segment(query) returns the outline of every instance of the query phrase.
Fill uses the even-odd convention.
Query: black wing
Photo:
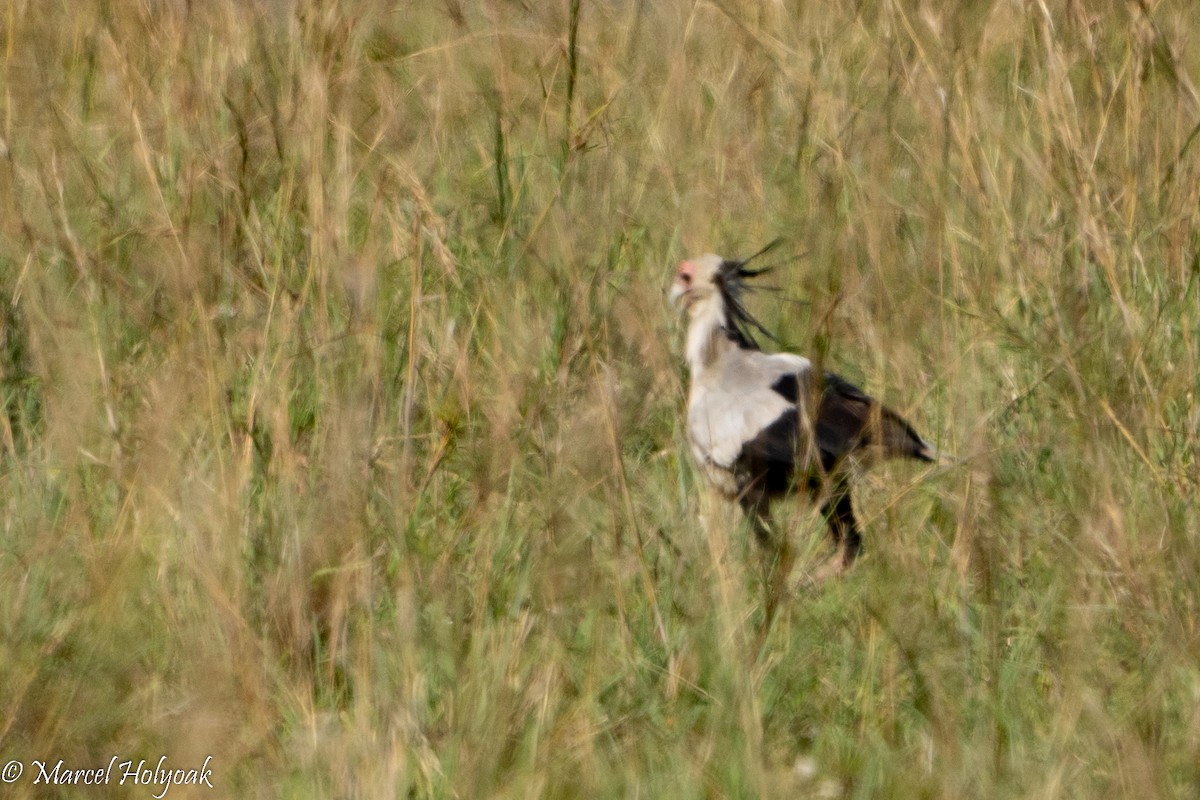
[[[739,468],[746,471],[760,490],[770,495],[786,492],[790,489],[796,464],[797,450],[800,445],[800,432],[799,413],[793,408],[785,412],[743,445],[738,457]]]
[[[879,447],[885,457],[906,457],[929,462],[933,461],[931,448],[902,417],[866,394],[860,389],[833,373],[826,373],[816,421],[816,438],[824,460],[828,460],[826,467],[852,453],[871,447]]]

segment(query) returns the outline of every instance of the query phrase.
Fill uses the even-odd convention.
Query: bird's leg
[[[794,555],[788,537],[784,536],[780,540],[775,551],[766,587],[765,615],[762,636],[765,637],[771,626],[780,602],[786,594],[787,588],[787,583],[794,561]]]
[[[770,513],[770,503],[765,497],[755,494],[743,494],[739,499],[739,503],[746,518],[750,524],[757,544],[766,551],[774,551],[776,547],[769,525]]]
[[[787,579],[793,565],[794,557],[788,536],[773,537],[770,528],[770,500],[763,496],[744,496],[738,500],[753,529],[757,543],[764,552],[767,560],[764,582],[766,592],[764,622],[760,634],[760,643],[765,640],[780,602],[786,593]]]
[[[836,546],[842,551],[843,566],[850,566],[862,551],[862,536],[854,515],[849,486],[843,481],[838,481],[831,495],[821,506],[821,513],[828,523]]]

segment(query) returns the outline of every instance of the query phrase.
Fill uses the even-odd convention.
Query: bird
[[[884,459],[903,458],[932,463],[938,454],[902,416],[835,373],[817,370],[810,359],[790,352],[764,352],[755,334],[775,338],[747,310],[744,297],[753,286],[748,282],[771,268],[751,269],[749,263],[778,245],[778,240],[746,259],[727,259],[712,253],[679,262],[669,294],[672,304],[681,305],[688,317],[684,355],[690,375],[686,427],[690,448],[704,478],[722,496],[739,504],[759,544],[769,551],[781,551],[785,571],[790,565],[787,537],[771,536],[771,508],[775,500],[805,492],[819,507],[836,549],[827,570],[838,573],[849,567],[863,551],[863,535],[852,506],[851,483],[856,463],[861,469]]]

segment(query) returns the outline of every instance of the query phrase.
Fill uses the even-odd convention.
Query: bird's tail
[[[878,442],[882,446],[885,457],[904,457],[935,464],[940,458],[936,449],[917,434],[911,425],[897,413],[879,403],[876,407],[878,415]]]

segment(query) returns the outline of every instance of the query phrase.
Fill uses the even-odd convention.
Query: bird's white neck
[[[690,310],[690,320],[687,334],[686,355],[691,374],[695,376],[714,363],[719,355],[723,345],[730,344],[723,331],[727,323],[726,314],[722,298],[716,293],[695,303]]]

